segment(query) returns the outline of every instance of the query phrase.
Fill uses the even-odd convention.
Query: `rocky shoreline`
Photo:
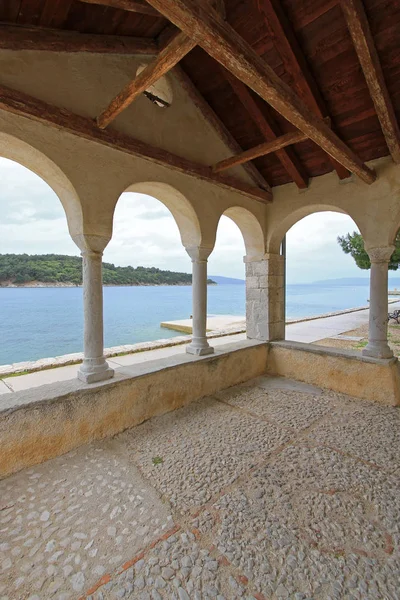
[[[71,288],[82,287],[82,284],[76,284],[69,282],[48,282],[50,283],[33,281],[22,284],[16,284],[12,282],[0,282],[0,289],[3,288],[7,289],[10,288]],[[142,283],[140,284],[103,284],[103,287],[161,287],[166,286],[170,287],[191,286],[191,283],[182,283],[170,284],[166,283],[160,284],[150,284]],[[218,285],[214,282],[207,285]]]

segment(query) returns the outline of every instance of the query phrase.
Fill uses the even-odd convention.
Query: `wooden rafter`
[[[65,109],[53,106],[26,94],[0,85],[0,109],[47,125],[85,139],[151,162],[180,172],[186,175],[249,197],[262,202],[271,202],[272,196],[270,192],[247,184],[232,177],[216,174],[208,167],[179,156],[117,132],[100,130],[93,119],[77,115]]]
[[[282,59],[286,72],[292,76],[295,90],[308,106],[321,118],[328,116],[328,111],[326,105],[308,65],[305,56],[301,49],[292,26],[283,9],[279,0],[257,0],[259,11],[263,17],[274,43],[274,45]],[[330,157],[329,157],[339,177],[343,179],[349,176],[349,171]]]
[[[125,87],[112,101],[109,105],[100,115],[97,119],[98,126],[103,129],[112,121],[138,97],[142,93],[176,65],[180,60],[194,48],[196,44],[183,33],[178,33],[171,41],[145,69],[140,73],[130,82]]]
[[[172,72],[188,95],[194,104],[202,114],[204,118],[214,130],[227,147],[231,150],[233,154],[239,154],[244,151],[228,130],[214,111],[201,94],[190,78],[180,65],[176,65]],[[250,163],[245,163],[243,167],[256,184],[265,189],[270,190],[270,186],[255,166]]]
[[[368,87],[382,128],[388,148],[394,162],[400,163],[400,131],[391,99],[385,81],[382,69],[364,8],[361,0],[342,0],[341,5]]]
[[[228,70],[221,69],[224,76],[230,84],[233,90],[248,114],[256,125],[267,143],[279,137],[279,133],[271,124],[262,111],[246,86],[232,75]],[[306,188],[308,184],[308,177],[294,152],[290,149],[278,148],[276,153],[278,158],[286,171],[300,189]]]
[[[246,41],[239,35],[213,11],[207,11],[194,0],[148,0],[150,4],[188,35],[210,55],[273,107],[285,118],[345,167],[356,174],[365,182],[371,184],[376,180],[376,173],[366,166],[358,156],[317,116],[307,106],[275,73],[252,49]]]
[[[213,172],[218,173],[230,168],[237,166],[259,157],[267,155],[271,153],[276,152],[290,145],[307,140],[307,136],[301,132],[297,131],[298,132],[291,132],[283,135],[270,142],[266,142],[241,153],[219,162],[213,168]]]
[[[89,4],[101,5],[114,8],[136,13],[143,15],[148,15],[157,17],[161,16],[158,11],[151,6],[144,0],[80,0],[81,2]]]
[[[15,50],[53,51],[60,52],[82,52],[122,54],[153,55],[157,54],[157,48],[154,42],[150,39],[111,35],[87,34],[57,29],[46,29],[38,27],[17,26],[4,23],[0,23],[0,49]]]

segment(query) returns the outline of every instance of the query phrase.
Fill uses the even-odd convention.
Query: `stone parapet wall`
[[[137,425],[150,418],[176,409],[204,396],[212,394],[265,373],[268,349],[266,344],[249,341],[244,341],[217,348],[215,355],[200,358],[187,355],[177,355],[166,359],[151,361],[130,367],[119,368],[114,379],[89,386],[77,380],[62,382],[4,396],[0,407],[0,478],[26,467],[43,462],[89,442],[110,436]]]
[[[351,396],[392,406],[400,405],[400,374],[399,363],[396,358],[386,359],[380,359],[365,357],[358,352],[335,349],[296,342],[283,341],[271,343],[266,373],[294,379]]]

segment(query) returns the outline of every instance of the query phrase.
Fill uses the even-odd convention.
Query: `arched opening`
[[[369,271],[360,270],[351,256],[343,250],[338,239],[359,231],[357,225],[350,216],[342,212],[334,211],[330,210],[320,211],[300,217],[286,233],[286,299],[285,303],[286,331],[286,339],[327,346],[342,348],[360,349],[366,345],[368,333]],[[286,222],[294,221],[298,214],[289,216]],[[360,307],[365,307],[365,311],[360,311]]]
[[[70,228],[77,227],[80,219],[80,204],[72,185],[55,164],[35,149],[14,138],[0,134],[0,140],[7,143],[7,158],[0,158],[0,176],[2,183],[0,191],[0,326],[2,342],[0,346],[0,365],[40,359],[79,351],[82,347],[82,291],[76,286],[80,283],[81,267],[78,248],[71,239],[64,210],[68,211]]]
[[[245,326],[246,302],[245,271],[244,256],[251,258],[263,255],[265,251],[263,231],[256,217],[249,211],[241,207],[231,207],[224,212],[219,221],[214,249],[209,259],[208,273],[211,280],[215,281],[217,285],[210,285],[208,291],[208,299],[209,329],[215,321],[215,327],[222,328],[235,328],[243,330]]]
[[[113,236],[104,253],[103,271],[104,293],[104,330],[106,347],[158,340],[164,338],[171,338],[188,333],[187,326],[178,323],[164,326],[160,323],[189,320],[192,312],[191,260],[184,247],[194,247],[200,245],[201,233],[196,213],[186,198],[171,186],[155,182],[145,182],[130,186],[119,198],[115,208],[113,226]]]

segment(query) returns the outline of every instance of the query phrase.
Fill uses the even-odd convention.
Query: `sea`
[[[82,298],[82,287],[70,288],[0,288],[0,365],[62,355],[82,351],[83,329]],[[160,327],[162,321],[185,319],[191,316],[191,286],[148,286],[144,287],[104,287],[104,323],[105,347],[136,343],[174,337],[182,334]],[[286,318],[295,318],[318,315],[339,310],[368,305],[369,286],[367,281],[356,284],[333,284],[325,281],[312,284],[288,284],[286,290]],[[220,284],[208,286],[208,315],[245,315],[245,284]]]

